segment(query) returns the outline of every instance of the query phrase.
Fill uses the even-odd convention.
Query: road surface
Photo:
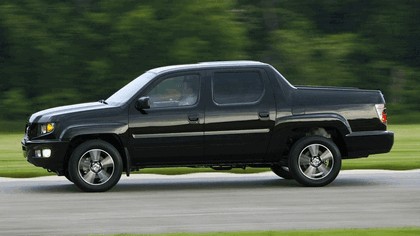
[[[294,180],[283,180],[271,173],[247,174],[206,173],[174,176],[150,175],[134,175],[128,178],[124,176],[117,186],[107,193],[82,193],[63,177],[45,177],[29,179],[16,179],[0,178],[0,235],[73,235],[131,233],[198,232],[225,231],[303,229],[389,227],[420,226],[420,170],[406,171],[360,171],[342,171],[336,180],[328,186],[320,188],[301,187]]]

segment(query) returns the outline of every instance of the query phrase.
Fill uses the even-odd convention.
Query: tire
[[[70,182],[74,182],[73,181],[70,176],[68,171],[65,171],[64,175],[68,181],[69,180]]]
[[[286,166],[275,165],[271,167],[271,169],[275,174],[284,179],[290,180],[288,179],[293,179],[293,177],[289,170],[290,169]]]
[[[305,186],[316,187],[324,186],[332,182],[337,176],[341,168],[341,155],[339,149],[333,141],[324,137],[318,136],[310,136],[299,139],[292,147],[289,156],[289,166],[290,172],[296,181]]]
[[[68,171],[70,178],[77,187],[86,192],[102,192],[110,189],[117,184],[121,176],[123,168],[123,163],[120,154],[114,146],[102,140],[90,140],[78,146],[73,152],[69,160]]]

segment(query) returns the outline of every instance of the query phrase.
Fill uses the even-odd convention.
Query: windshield
[[[129,100],[144,86],[155,77],[155,74],[150,72],[146,72],[135,79],[123,87],[107,99],[106,102],[113,105],[120,105],[125,103]]]

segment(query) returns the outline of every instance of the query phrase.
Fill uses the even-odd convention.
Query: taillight
[[[375,106],[377,113],[378,117],[381,121],[383,124],[387,124],[387,116],[385,104],[376,104]]]

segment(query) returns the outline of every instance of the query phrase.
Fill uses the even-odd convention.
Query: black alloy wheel
[[[78,146],[73,152],[70,158],[68,168],[69,177],[77,187],[86,192],[102,192],[110,189],[117,184],[121,176],[123,168],[123,163],[120,154],[114,146],[102,140],[90,140]]]
[[[292,175],[296,181],[305,186],[315,187],[324,186],[332,182],[337,176],[341,168],[341,156],[340,151],[335,143],[330,139],[320,136],[309,136],[300,139],[293,145],[289,154],[289,168]]]

